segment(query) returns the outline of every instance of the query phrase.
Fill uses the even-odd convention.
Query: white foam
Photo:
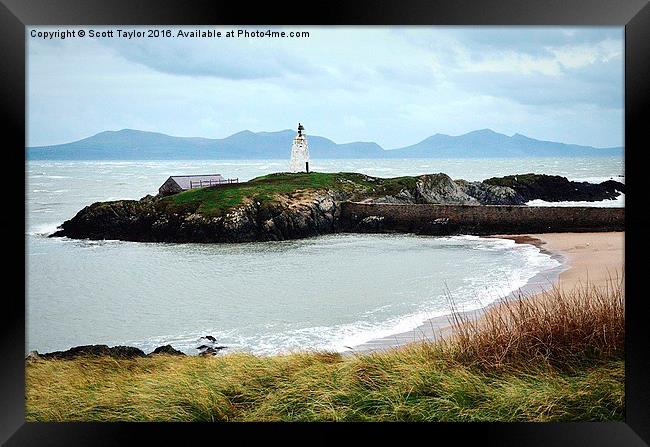
[[[599,201],[572,201],[550,202],[538,199],[527,202],[526,205],[530,206],[545,207],[621,207],[621,208],[625,207],[625,194],[622,193],[614,199],[610,199]]]
[[[256,354],[278,354],[301,350],[323,350],[343,352],[370,341],[414,330],[433,318],[451,314],[451,309],[444,296],[432,296],[429,300],[420,304],[414,312],[381,318],[381,314],[390,312],[392,305],[386,305],[367,311],[354,322],[330,326],[317,326],[302,328],[288,328],[284,330],[276,325],[256,335],[241,335],[237,330],[221,331],[214,328],[206,328],[201,331],[166,337],[154,337],[136,345],[146,350],[169,343],[189,354],[195,354],[199,337],[208,334],[214,335],[219,342],[229,347],[229,351],[244,351]],[[440,239],[449,244],[485,251],[508,250],[513,252],[513,268],[505,277],[489,278],[477,272],[470,272],[463,286],[449,291],[458,311],[470,311],[482,308],[518,290],[539,273],[559,266],[559,262],[532,245],[516,244],[513,240],[494,238],[480,238],[476,236],[453,236]]]
[[[44,236],[48,236],[56,231],[61,224],[61,222],[57,222],[55,223],[51,222],[37,225],[30,229],[27,234],[31,235]]]
[[[579,182],[583,182],[594,183],[598,184],[607,181],[611,180],[619,182],[625,184],[625,175],[612,175],[610,176],[602,176],[580,177],[570,177],[569,180]]]
[[[470,311],[483,308],[499,299],[507,296],[525,286],[528,281],[541,272],[557,267],[560,263],[549,255],[541,252],[538,248],[527,244],[516,244],[513,240],[480,238],[476,236],[454,236],[447,239],[466,242],[482,242],[477,249],[492,250],[516,250],[524,255],[524,262],[519,268],[513,269],[509,277],[494,283],[486,284],[484,276],[469,278],[470,284],[466,287],[452,291],[451,298],[462,303],[456,307],[458,311]],[[337,351],[345,351],[370,341],[414,330],[430,319],[450,314],[452,309],[434,310],[425,308],[420,311],[406,315],[392,318],[374,326],[365,321],[359,321],[351,324],[334,327],[322,327],[310,328],[304,331],[319,334],[331,341],[314,348],[321,349],[329,349]]]

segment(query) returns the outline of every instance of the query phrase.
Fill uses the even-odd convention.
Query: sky
[[[324,136],[338,143],[373,141],[388,149],[411,145],[437,133],[455,135],[486,128],[509,135],[519,133],[538,139],[602,147],[624,145],[624,29],[620,27],[454,27],[442,26],[382,27],[165,27],[173,37],[117,37],[117,30],[146,32],[147,27],[115,26],[107,27],[33,27],[27,29],[27,146],[51,145],[74,141],[106,130],[137,129],[179,136],[222,138],[243,130],[274,131],[295,128],[300,120],[308,134]],[[225,37],[229,30],[308,32],[310,37]],[[220,38],[177,37],[177,31],[221,30]],[[85,36],[45,38],[31,35],[64,30],[85,31]],[[90,31],[113,30],[113,37],[89,37]]]

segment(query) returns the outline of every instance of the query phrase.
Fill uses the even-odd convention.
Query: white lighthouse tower
[[[293,141],[291,151],[291,158],[289,170],[294,173],[299,172],[309,172],[309,152],[307,139],[303,132],[304,128],[300,122],[298,128],[298,133]]]

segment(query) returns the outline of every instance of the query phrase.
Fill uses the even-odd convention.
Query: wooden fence
[[[190,180],[190,189],[195,189],[219,185],[228,184],[238,183],[238,177],[233,179],[229,179],[215,180],[210,179],[208,180],[202,180],[194,181]]]

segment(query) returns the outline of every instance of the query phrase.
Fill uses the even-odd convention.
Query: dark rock
[[[148,355],[154,355],[161,354],[177,356],[184,356],[186,355],[182,352],[173,348],[171,345],[166,345],[158,347],[153,351],[153,352]]]
[[[622,183],[617,181],[612,180],[608,180],[601,183],[600,182],[600,186],[608,189],[611,190],[619,191],[621,193],[625,193],[625,184]]]
[[[200,338],[200,340],[208,340],[209,344],[203,344],[196,348],[196,349],[200,351],[199,356],[207,356],[216,355],[220,351],[226,348],[225,346],[215,346],[216,342],[216,338],[212,336],[208,335]]]
[[[203,357],[216,355],[222,350],[228,348],[225,346],[217,346],[215,347],[208,347],[201,352],[200,351],[199,356],[203,356]]]
[[[451,223],[449,218],[436,218],[431,222],[427,225],[424,225],[416,231],[417,234],[434,235],[438,236],[442,236],[454,234],[457,230],[458,226]]]
[[[41,358],[46,359],[72,359],[82,357],[96,357],[109,356],[115,358],[126,359],[140,357],[145,357],[145,353],[141,350],[135,347],[123,346],[108,347],[107,345],[86,345],[71,348],[65,351],[57,351],[40,355]]]
[[[383,229],[384,217],[374,216],[369,216],[359,221],[357,228],[358,232],[371,233],[375,233],[382,232]]]
[[[487,179],[482,183],[512,188],[526,202],[532,200],[539,199],[550,202],[565,201],[597,201],[615,199],[624,189],[624,184],[611,180],[597,184],[569,181],[566,177],[535,174],[528,174],[516,175]]]

